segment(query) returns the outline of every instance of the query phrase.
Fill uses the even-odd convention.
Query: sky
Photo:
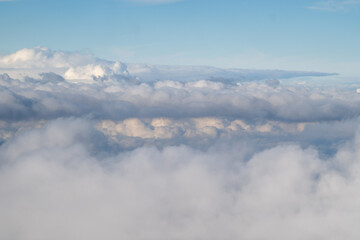
[[[102,58],[127,62],[178,65],[210,65],[214,67],[301,70],[335,72],[354,77],[360,76],[356,67],[359,63],[360,49],[358,43],[360,39],[359,23],[360,19],[360,2],[356,0],[295,0],[291,1],[279,0],[274,1],[260,0],[225,0],[221,1],[209,0],[153,1],[111,0],[98,1],[94,0],[59,1],[48,0],[0,1],[0,28],[2,32],[0,42],[0,54],[5,55],[25,47],[31,48],[37,46],[46,47],[56,50],[90,52]]]
[[[23,240],[100,240],[142,240],[146,239],[175,240],[301,239],[360,240],[360,117],[359,22],[360,0],[280,1],[127,0],[80,1],[32,0],[0,1],[0,239]]]

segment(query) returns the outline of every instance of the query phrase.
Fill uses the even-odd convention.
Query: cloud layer
[[[139,79],[146,82],[164,80],[186,81],[209,80],[219,80],[231,82],[241,81],[258,80],[273,78],[288,78],[306,76],[326,76],[331,74],[326,73],[291,71],[269,70],[224,69],[212,67],[198,66],[163,66],[143,64],[126,64],[119,62],[115,62],[97,58],[93,55],[76,52],[72,52],[54,51],[47,48],[38,47],[30,49],[22,49],[12,54],[0,57],[0,73],[6,73],[15,78],[22,78],[29,76],[37,78],[40,72],[53,72],[62,76],[67,80],[71,82],[82,82],[91,83],[95,80],[104,80],[124,78],[128,78]]]
[[[242,149],[238,142],[234,147],[210,149],[204,152],[183,146],[166,148],[159,150],[153,147],[145,147],[107,157],[98,157],[95,153],[103,150],[106,143],[98,144],[106,138],[95,138],[96,130],[91,127],[91,123],[79,119],[55,120],[43,128],[23,133],[0,147],[2,158],[0,172],[0,208],[2,213],[0,217],[0,237],[6,239],[97,239],[101,238],[112,239],[240,239],[286,239],[336,239],[340,236],[355,240],[360,234],[357,230],[359,185],[358,137],[340,148],[335,156],[325,160],[318,157],[316,151],[286,144],[257,153],[245,161],[246,150]]]
[[[43,74],[41,79],[28,78],[23,81],[13,79],[5,74],[0,76],[0,84],[3,86],[0,91],[2,97],[0,119],[9,119],[22,120],[28,118],[53,118],[65,116],[83,116],[90,115],[96,118],[115,119],[115,120],[138,117],[145,118],[168,117],[168,118],[215,117],[240,118],[246,120],[267,120],[291,122],[308,122],[332,120],[339,120],[357,117],[360,111],[358,102],[360,97],[355,91],[311,89],[301,86],[274,86],[271,82],[226,84],[219,82],[203,80],[185,83],[174,81],[160,81],[153,83],[136,83],[136,79],[120,78],[121,81],[100,82],[92,84],[82,84],[65,81],[61,76],[52,73]]]
[[[357,229],[359,201],[359,136],[360,97],[356,90],[358,85],[344,86],[341,82],[333,87],[305,82],[306,76],[329,76],[322,73],[227,69],[191,66],[156,66],[144,64],[127,64],[99,59],[91,55],[50,50],[46,48],[22,49],[0,59],[0,142],[0,239],[54,240],[73,239],[85,240],[100,239],[195,239],[359,239],[360,233]]]

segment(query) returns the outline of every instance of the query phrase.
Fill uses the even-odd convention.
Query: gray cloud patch
[[[223,83],[203,80],[186,83],[171,81],[161,81],[154,84],[144,83],[135,84],[131,82],[112,82],[93,84],[76,84],[67,82],[60,76],[53,73],[46,73],[38,80],[31,78],[21,81],[12,79],[6,75],[1,76],[2,111],[0,113],[0,119],[12,119],[23,120],[27,118],[32,119],[49,119],[58,117],[81,116],[89,116],[95,118],[117,120],[136,117],[143,118],[170,117],[168,118],[215,117],[240,118],[245,120],[258,121],[268,120],[290,122],[310,122],[347,119],[356,117],[360,114],[359,102],[360,98],[357,93],[346,90],[331,91],[319,89],[313,90],[300,86],[271,86],[267,83],[240,83],[236,85],[229,85]]]

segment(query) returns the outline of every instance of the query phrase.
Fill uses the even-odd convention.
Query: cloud
[[[314,72],[268,70],[229,69],[201,66],[163,66],[143,64],[128,64],[100,59],[92,55],[75,52],[53,51],[51,49],[40,47],[22,49],[12,54],[0,57],[0,73],[6,73],[15,78],[22,79],[27,76],[37,78],[40,73],[47,72],[53,72],[72,82],[86,82],[91,83],[97,80],[103,80],[111,78],[116,80],[123,79],[140,79],[147,82],[152,82],[160,80],[191,81],[203,80],[204,79],[209,80],[238,81],[236,80],[249,81],[273,78],[291,78],[303,76],[327,76],[333,74]]]
[[[80,239],[134,239],[207,239],[358,239],[360,235],[356,224],[359,218],[356,210],[359,206],[359,151],[360,97],[355,86],[346,86],[341,82],[328,86],[312,82],[304,77],[329,75],[323,73],[265,70],[222,69],[210,67],[186,66],[157,66],[145,64],[126,64],[97,58],[91,55],[50,50],[46,48],[22,49],[21,51],[0,58],[1,71],[0,80],[0,239]]]
[[[79,119],[61,119],[49,123],[45,127],[20,134],[0,147],[0,211],[0,238],[35,239],[50,238],[55,240],[60,239],[129,239],[257,239],[311,239],[315,238],[334,239],[340,236],[355,240],[360,234],[355,223],[360,219],[353,211],[358,208],[359,186],[358,136],[338,149],[338,153],[333,157],[321,160],[314,150],[286,144],[258,152],[249,159],[245,159],[245,150],[239,142],[231,146],[200,151],[185,146],[169,147],[159,150],[153,147],[144,147],[131,151],[116,153],[106,157],[95,154],[106,147],[106,140],[97,135],[90,122]]]
[[[16,77],[21,78],[25,76],[37,77],[44,72],[53,72],[64,77],[67,80],[74,82],[85,82],[92,83],[95,79],[99,80],[103,80],[109,77],[128,77],[127,67],[124,63],[108,61],[97,58],[89,54],[82,54],[78,52],[72,52],[54,51],[47,48],[37,47],[30,49],[26,48],[9,55],[0,58],[0,69],[3,68],[3,71],[8,73]]]
[[[333,154],[338,143],[345,141],[353,136],[353,129],[356,125],[356,120],[360,115],[359,94],[340,85],[337,89],[312,87],[308,85],[286,84],[282,81],[242,82],[234,83],[201,80],[192,82],[160,81],[144,83],[123,79],[110,80],[98,78],[81,82],[69,81],[54,73],[43,73],[40,78],[26,78],[22,80],[14,79],[5,74],[0,75],[0,144],[25,130],[38,127],[49,121],[65,117],[73,117],[93,120],[100,131],[104,133],[112,144],[123,150],[129,150],[144,146],[153,146],[162,147],[185,144],[198,149],[206,149],[219,142],[230,143],[234,140],[248,142],[257,141],[259,148],[265,148],[285,141],[293,141],[305,146],[313,146],[325,155]]]
[[[266,120],[288,122],[309,122],[342,120],[359,116],[360,110],[359,106],[360,96],[355,91],[342,90],[336,91],[316,89],[312,90],[304,86],[273,86],[266,83],[237,83],[236,85],[204,80],[183,83],[174,81],[161,81],[154,83],[137,83],[127,79],[112,81],[102,80],[101,76],[83,84],[61,81],[62,77],[52,74],[48,74],[39,79],[29,78],[23,81],[11,79],[8,75],[3,75],[0,84],[4,86],[1,90],[3,97],[1,103],[0,119],[15,119],[19,120],[28,118],[45,119],[74,116],[78,117],[91,116],[95,119],[121,120],[129,118],[183,118],[220,117],[242,119],[248,121],[259,121]],[[50,76],[54,81],[43,79]]]
[[[329,1],[318,2],[313,5],[308,7],[310,9],[324,11],[331,12],[346,11],[351,10],[351,9],[360,5],[360,1],[356,0],[327,0]]]
[[[58,51],[53,51],[47,48],[39,47],[33,48],[25,48],[18,51],[12,54],[7,55],[0,58],[0,67],[5,68],[18,68],[22,69],[41,68],[67,68],[71,66],[85,65],[94,63],[98,60],[91,55],[87,55],[75,52],[70,53],[66,52]]]
[[[113,78],[117,76],[120,78],[129,76],[126,65],[119,62],[115,62],[114,64],[98,65],[91,65],[93,64],[77,67],[71,67],[65,72],[64,77],[64,78],[68,80],[81,82],[81,81],[89,83],[93,82],[90,80],[102,79],[104,80],[108,78]]]
[[[128,75],[123,65],[115,63],[102,68],[83,67],[71,68],[66,72],[67,81],[63,81],[62,77],[54,73],[42,74],[40,79],[28,78],[21,80],[14,79],[5,74],[0,77],[1,93],[4,95],[0,115],[0,119],[19,119],[33,118],[37,119],[75,116],[79,117],[88,116],[98,119],[120,120],[128,118],[185,118],[212,117],[238,118],[245,120],[264,120],[294,122],[307,122],[340,120],[357,117],[360,111],[358,102],[360,97],[355,91],[351,92],[345,89],[337,91],[322,89],[310,89],[305,86],[298,85],[292,86],[272,85],[268,82],[229,82],[215,79],[186,82],[168,81],[144,82],[135,79]],[[105,77],[106,72],[112,73]],[[85,79],[91,75],[92,79]]]
[[[147,81],[169,80],[180,81],[193,81],[207,79],[205,80],[224,81],[230,82],[243,81],[252,81],[275,78],[292,78],[304,76],[324,76],[335,75],[333,74],[316,72],[296,71],[268,70],[235,69],[224,69],[206,66],[172,66],[160,65],[138,64],[127,64],[129,73]]]

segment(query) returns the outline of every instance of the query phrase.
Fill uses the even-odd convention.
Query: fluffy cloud
[[[23,119],[27,117],[36,118],[50,118],[66,116],[83,116],[90,115],[96,118],[115,120],[130,118],[152,118],[163,117],[170,118],[219,117],[234,118],[246,120],[266,120],[292,122],[309,122],[339,120],[351,118],[359,116],[360,111],[359,104],[360,97],[355,91],[342,90],[310,89],[304,86],[272,86],[266,83],[240,83],[236,85],[203,80],[185,83],[172,81],[162,81],[154,83],[139,83],[129,80],[104,82],[91,80],[93,84],[75,84],[68,81],[62,81],[62,77],[52,74],[44,74],[41,79],[34,79],[30,78],[24,81],[15,80],[6,75],[1,75],[0,84],[5,87],[1,89],[2,99],[2,110],[0,114],[0,119]],[[101,79],[103,72],[100,68],[96,79]],[[121,66],[118,71],[115,64],[114,71],[122,72]],[[86,81],[81,75],[75,75],[81,80]],[[90,73],[83,68],[84,75]],[[47,76],[54,80],[46,80]]]
[[[53,72],[62,76],[66,79],[73,82],[75,81],[92,83],[92,81],[98,79],[102,80],[108,77],[112,77],[116,76],[121,77],[128,77],[127,68],[125,64],[118,62],[113,62],[99,59],[89,54],[83,54],[76,52],[53,51],[47,48],[36,47],[31,49],[22,49],[12,54],[0,58],[0,69],[3,68],[3,72],[7,72],[16,77],[24,77],[23,73],[28,76],[36,77],[43,72]]]
[[[67,68],[71,66],[74,66],[90,64],[96,62],[96,59],[92,56],[74,52],[72,53],[68,53],[60,51],[53,51],[47,48],[38,47],[29,49],[28,48],[22,49],[12,54],[0,58],[0,66],[3,68],[18,68],[22,69],[31,68]]]
[[[0,58],[0,71],[9,73],[0,74],[0,239],[88,239],[278,239],[358,239],[360,235],[356,223],[360,220],[356,210],[359,206],[359,150],[360,96],[356,90],[358,86],[344,86],[340,83],[334,87],[309,84],[301,79],[285,80],[290,77],[325,75],[320,73],[223,69],[209,67],[157,66],[142,64],[127,64],[99,59],[94,56],[37,48],[21,50],[13,54]]]
[[[290,71],[270,70],[223,69],[213,67],[195,66],[162,66],[143,64],[127,64],[100,59],[90,54],[82,54],[78,52],[72,52],[54,51],[47,48],[37,47],[32,49],[24,48],[12,54],[0,57],[0,73],[6,73],[13,77],[22,79],[28,76],[35,78],[40,74],[44,72],[53,72],[63,77],[71,82],[81,82],[94,83],[92,81],[108,79],[119,80],[123,79],[132,80],[140,79],[147,82],[152,82],[160,80],[191,81],[196,81],[205,79],[209,80],[230,82],[256,80],[276,78],[290,78],[304,76],[327,76],[327,73]]]
[[[125,65],[119,62],[115,62],[114,64],[102,65],[88,65],[77,67],[72,67],[67,70],[64,75],[66,79],[74,81],[78,81],[88,83],[92,83],[92,81],[89,82],[90,79],[95,80],[105,80],[108,78],[116,78],[117,76],[120,78],[129,76]]]
[[[335,239],[339,236],[354,240],[360,236],[356,223],[359,219],[356,210],[359,206],[359,144],[358,137],[338,149],[338,153],[330,159],[320,159],[315,151],[288,144],[258,152],[247,160],[245,150],[240,143],[234,143],[232,147],[210,149],[204,152],[187,147],[166,147],[162,151],[152,147],[140,148],[133,151],[116,153],[106,157],[97,153],[105,148],[107,143],[91,126],[89,122],[78,119],[64,119],[52,122],[40,129],[23,133],[4,144],[0,148],[1,161],[0,168],[0,208],[2,213],[0,217],[0,237],[6,239],[91,239],[117,239],[121,238],[132,239],[248,239],[252,238],[281,239],[289,238],[294,239]]]
[[[349,140],[353,135],[353,128],[360,113],[359,103],[360,97],[355,90],[341,87],[335,90],[331,88],[321,88],[295,82],[287,85],[286,80],[249,81],[224,81],[220,79],[183,81],[163,80],[144,81],[139,78],[134,78],[126,72],[126,65],[119,63],[110,62],[97,68],[85,61],[84,66],[70,67],[63,76],[52,72],[42,73],[37,77],[24,77],[24,79],[15,79],[6,74],[0,75],[0,143],[5,142],[26,129],[38,127],[48,121],[63,117],[73,117],[91,119],[95,121],[99,129],[120,149],[127,150],[143,146],[153,146],[161,147],[183,144],[199,149],[206,149],[218,142],[228,143],[234,140],[248,142],[258,142],[259,150],[287,141],[296,142],[302,146],[315,146],[321,154],[327,155],[335,153],[338,142]]]

